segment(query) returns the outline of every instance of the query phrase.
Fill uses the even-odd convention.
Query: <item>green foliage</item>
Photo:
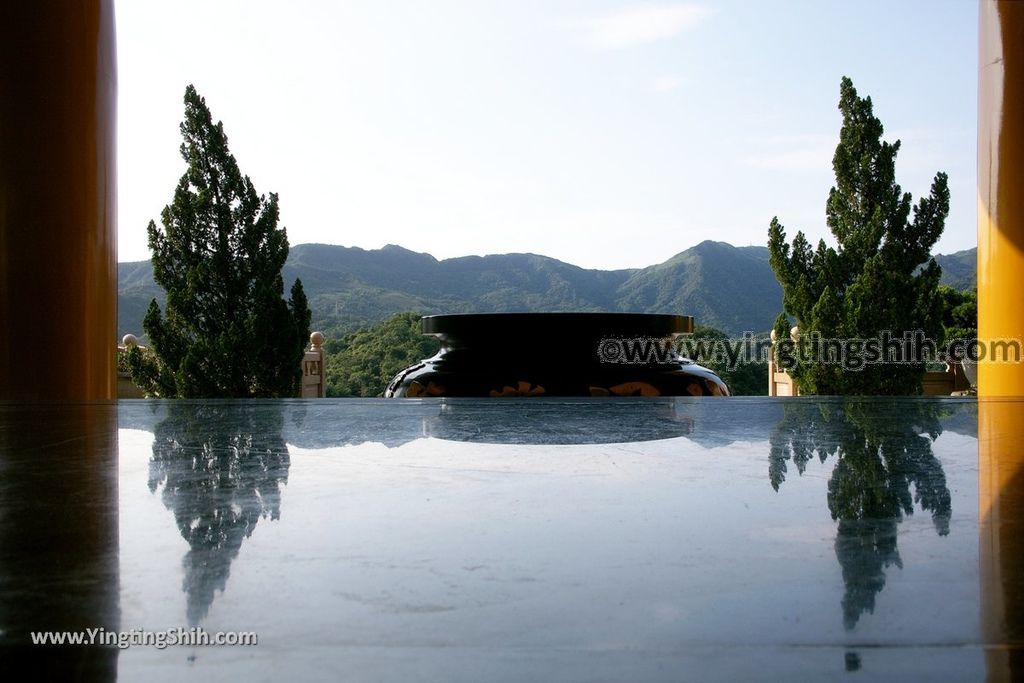
[[[790,339],[791,327],[789,319],[783,311],[777,317],[773,325],[772,331],[775,337],[775,343],[773,347],[773,351],[776,363],[779,363],[780,357],[781,344],[783,344]]]
[[[928,338],[937,339],[941,329],[942,303],[937,291],[941,270],[929,253],[942,232],[950,206],[946,174],[937,172],[929,194],[912,207],[910,193],[903,193],[895,180],[895,161],[901,142],[883,142],[883,124],[873,115],[871,97],[859,98],[850,79],[842,78],[839,108],[844,118],[833,162],[836,184],[830,191],[826,206],[826,221],[838,245],[835,249],[820,241],[814,250],[800,231],[789,246],[783,225],[774,217],[769,228],[769,261],[783,289],[784,310],[796,319],[801,331],[797,366],[790,371],[802,394],[918,394],[925,366],[923,362],[874,363],[858,371],[844,370],[841,364],[822,362],[812,345],[815,331],[825,339],[876,338],[885,330],[900,338],[905,331],[923,331]]]
[[[116,367],[118,373],[130,373],[130,368],[128,360],[128,353],[119,349],[116,353]]]
[[[763,396],[768,394],[768,366],[766,362],[754,361],[740,364],[734,369],[725,371],[721,376],[728,386],[732,396]]]
[[[348,335],[342,339],[328,341],[326,347],[327,396],[358,396],[367,397],[382,396],[389,382],[400,370],[421,360],[435,355],[440,348],[437,338],[422,335],[419,313],[405,312],[393,316],[384,322],[373,325]]]
[[[278,196],[258,196],[249,178],[242,175],[228,145],[222,122],[214,123],[204,100],[190,84],[185,91],[185,118],[180,127],[184,140],[179,151],[189,166],[175,190],[173,201],[161,214],[162,229],[151,220],[148,227],[154,279],[167,293],[164,312],[153,299],[142,323],[152,352],[131,351],[128,360],[134,381],[151,395],[163,397],[290,397],[298,394],[304,346],[309,333],[310,313],[300,280],[295,280],[289,301],[284,301],[282,271],[289,249],[286,231],[278,228]]]
[[[947,346],[956,340],[962,340],[971,341],[977,339],[977,290],[960,291],[948,286],[940,285],[938,291],[942,304],[943,343]]]
[[[753,352],[740,356],[741,361],[732,366],[727,359],[709,353],[711,347],[695,344],[697,351],[693,360],[716,373],[726,382],[732,396],[767,395],[768,371],[767,363],[758,361],[742,362],[743,357],[754,358]],[[725,344],[736,344],[726,333],[716,328],[696,324],[692,337],[693,341],[718,342]]]

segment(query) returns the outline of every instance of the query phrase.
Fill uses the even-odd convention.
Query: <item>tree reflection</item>
[[[885,586],[885,570],[891,566],[903,568],[897,545],[897,527],[904,517],[912,514],[916,503],[930,513],[938,535],[948,534],[952,502],[942,466],[932,452],[932,442],[942,433],[940,405],[925,401],[908,406],[906,402],[887,410],[877,401],[823,402],[813,403],[792,402],[784,405],[784,417],[770,436],[769,477],[775,491],[784,483],[790,462],[801,475],[810,459],[816,456],[823,463],[832,455],[836,461],[828,484],[827,503],[833,519],[839,521],[835,551],[842,570],[845,589],[842,605],[845,628],[854,628],[862,614],[873,612],[876,597]]]
[[[196,625],[207,615],[217,590],[224,592],[232,561],[237,557],[244,539],[250,536],[261,518],[279,519],[281,485],[287,483],[290,457],[282,435],[283,417],[281,408],[267,403],[202,403],[170,402],[168,416],[155,427],[153,451],[149,474],[149,489],[155,493],[159,488],[165,506],[173,513],[179,530],[191,548],[183,559],[183,589],[187,597],[187,616],[190,627]]]

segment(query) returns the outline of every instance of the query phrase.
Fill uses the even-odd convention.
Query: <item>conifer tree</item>
[[[312,316],[300,281],[295,280],[289,301],[285,301],[282,271],[289,249],[285,228],[278,228],[278,195],[259,196],[248,176],[243,176],[230,152],[222,121],[215,124],[205,101],[190,84],[185,90],[185,118],[180,127],[184,140],[179,151],[189,167],[177,185],[172,202],[161,211],[162,228],[150,221],[148,235],[155,281],[166,291],[166,308],[162,312],[154,298],[142,323],[150,344],[147,354],[133,348],[128,359],[134,381],[151,395],[163,397],[290,397],[298,395],[302,358]]]
[[[851,362],[823,362],[826,355],[816,339],[879,339],[885,332],[900,340],[906,332],[941,341],[942,303],[937,291],[941,270],[930,254],[943,229],[950,206],[946,173],[936,173],[929,195],[913,206],[910,193],[903,193],[895,178],[895,161],[901,142],[883,142],[883,124],[874,115],[870,97],[860,98],[850,78],[842,78],[839,105],[843,121],[833,163],[836,180],[826,202],[826,221],[838,246],[832,248],[821,241],[814,250],[800,231],[789,246],[783,225],[774,217],[769,230],[770,263],[783,289],[785,312],[795,318],[800,331],[796,351],[797,365],[790,370],[802,394],[918,394],[925,366],[919,357],[924,348],[884,349],[879,359],[855,370]]]

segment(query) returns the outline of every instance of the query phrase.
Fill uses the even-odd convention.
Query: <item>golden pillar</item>
[[[113,0],[84,0],[80,2],[0,2],[0,400],[90,400],[115,398],[116,288],[116,160],[115,156],[116,66]]]
[[[74,645],[56,649],[30,645],[30,630],[78,630],[95,627],[116,631],[119,626],[117,471],[117,407],[103,400],[115,397],[116,270],[115,114],[116,78],[113,0],[49,1],[38,2],[0,1],[0,401],[77,401],[73,405],[11,404],[4,407],[0,427],[0,464],[4,472],[0,506],[0,591],[4,608],[0,617],[0,639],[6,648],[0,670],[36,671],[44,679],[116,680],[117,649]]]
[[[1024,3],[1001,0],[981,0],[979,22],[978,197],[978,258],[979,340],[987,350],[993,340],[1024,340],[1024,276],[1024,140]],[[989,681],[1016,680],[1024,675],[1024,663],[1017,647],[1024,638],[1024,430],[1020,402],[1006,397],[1024,397],[1024,363],[1001,363],[983,360],[979,365],[979,463],[981,614]]]
[[[1024,658],[1019,651],[1020,643],[1024,642],[1024,424],[1019,401],[999,398],[980,398],[978,403],[979,415],[979,564],[981,584],[981,623],[989,681],[1019,680],[1024,677]]]
[[[986,342],[994,340],[1024,340],[1024,295],[1021,290],[1024,271],[1024,150],[1024,3],[1004,0],[982,0],[980,4],[979,35],[978,190],[978,241],[977,264],[979,310],[978,332],[980,341],[985,348],[992,348]],[[982,360],[978,369],[979,396],[1024,396],[1024,363],[1000,363]]]

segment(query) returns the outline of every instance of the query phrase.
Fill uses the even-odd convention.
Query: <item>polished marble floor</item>
[[[990,433],[1024,411],[1024,401],[990,406],[971,399],[701,399],[330,400],[259,402],[152,402],[75,405],[0,405],[0,658],[6,667],[26,665],[78,680],[164,681],[197,680],[495,681],[1000,680],[1018,672],[1022,641],[1021,486],[1014,470],[985,463],[1014,449]],[[32,646],[31,632],[91,630],[112,632],[186,630],[257,633],[256,646]]]

